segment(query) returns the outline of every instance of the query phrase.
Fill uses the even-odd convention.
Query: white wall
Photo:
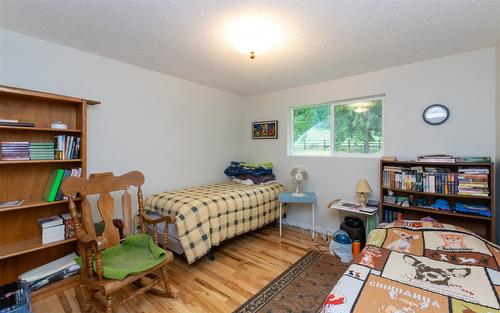
[[[244,157],[241,131],[234,131],[240,129],[242,120],[241,97],[197,84],[44,41],[9,31],[0,30],[0,84],[9,85],[98,100],[103,104],[88,107],[88,172],[112,171],[116,174],[138,169],[146,175],[145,194],[180,187],[224,181],[223,171],[230,161]]]
[[[245,132],[250,152],[250,159],[271,161],[275,164],[278,177],[280,181],[289,181],[288,172],[294,164],[303,164],[309,171],[311,177],[305,189],[316,192],[318,199],[317,224],[324,229],[338,229],[339,223],[338,213],[326,209],[327,203],[335,198],[355,199],[354,189],[358,178],[367,178],[374,192],[371,197],[379,199],[379,158],[287,157],[287,128],[289,107],[381,94],[385,94],[384,111],[384,125],[385,155],[393,155],[401,159],[410,159],[419,154],[446,153],[457,155],[495,155],[495,49],[491,48],[382,70],[359,75],[251,97],[246,100],[246,125]],[[251,120],[279,120],[279,140],[252,140],[248,134]],[[449,120],[441,126],[430,126],[423,122],[421,115],[426,106],[435,103],[446,104],[451,112]],[[290,215],[289,222],[307,226],[311,223],[308,209],[298,206]]]

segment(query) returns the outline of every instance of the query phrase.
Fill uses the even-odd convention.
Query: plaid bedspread
[[[218,246],[222,241],[259,228],[279,218],[279,209],[278,194],[286,189],[280,184],[276,183],[249,186],[234,182],[203,186],[153,194],[145,200],[145,209],[158,212],[163,215],[174,215],[177,219],[178,236],[188,261],[192,263],[210,251],[212,246]]]
[[[369,234],[367,245],[331,291],[322,310],[323,313],[338,312],[387,313],[391,312],[426,313],[444,312],[461,313],[482,313],[499,312],[500,276],[499,268],[500,260],[500,247],[483,239],[469,231],[446,224],[416,221],[398,221],[390,224],[381,224]]]

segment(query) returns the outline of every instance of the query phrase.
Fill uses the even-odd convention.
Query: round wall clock
[[[438,125],[442,124],[448,119],[449,115],[449,111],[447,107],[443,105],[439,104],[434,104],[429,106],[424,110],[423,114],[423,118],[425,122],[431,125]]]

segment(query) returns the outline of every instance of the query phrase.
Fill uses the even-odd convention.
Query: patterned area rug
[[[317,312],[321,307],[326,297],[332,288],[348,267],[348,265],[341,262],[339,258],[326,253],[315,251],[310,251],[303,257],[236,310],[233,313],[262,313],[295,312],[308,313]]]

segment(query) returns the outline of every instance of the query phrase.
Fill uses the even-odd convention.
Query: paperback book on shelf
[[[71,159],[78,159],[80,155],[80,151],[81,139],[80,137],[61,135],[54,137],[55,155],[56,159],[66,160]]]

